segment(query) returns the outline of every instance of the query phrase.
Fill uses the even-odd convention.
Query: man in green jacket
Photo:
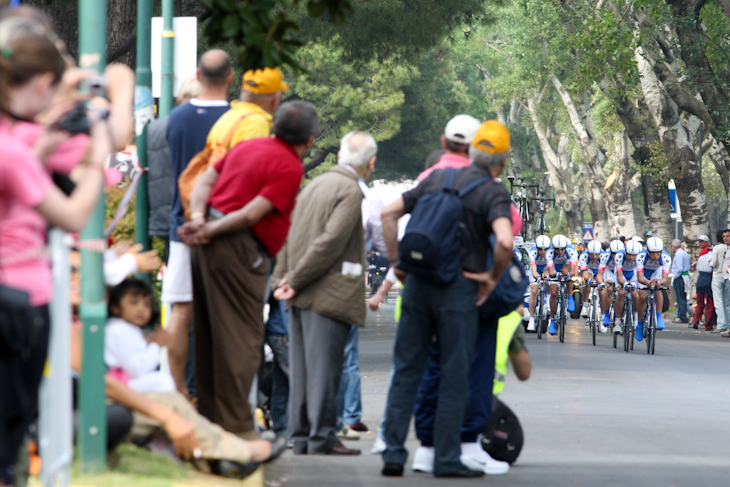
[[[363,194],[358,184],[358,179],[367,179],[374,169],[377,149],[376,141],[369,134],[354,132],[343,137],[338,155],[338,165],[309,184],[298,198],[286,244],[279,254],[272,281],[279,284],[274,295],[276,299],[285,300],[290,311],[290,408],[289,431],[293,440],[295,454],[317,454],[358,455],[360,451],[346,448],[336,437],[336,397],[341,378],[345,346],[351,325],[364,326],[366,312],[364,300],[364,241],[361,210]]]

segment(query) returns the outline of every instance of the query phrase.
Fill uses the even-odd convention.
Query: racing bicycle
[[[588,323],[587,323],[590,328],[592,339],[592,344],[596,346],[596,336],[598,332],[598,329],[601,324],[600,303],[598,288],[603,286],[598,284],[594,279],[591,279],[587,282],[591,289],[589,297],[589,315],[587,319]]]
[[[549,319],[549,296],[547,290],[547,284],[546,279],[542,278],[538,280],[539,286],[537,300],[535,309],[536,313],[535,321],[538,340],[541,339],[542,334],[546,331]]]
[[[564,335],[567,322],[568,313],[567,304],[567,284],[570,280],[570,274],[560,274],[558,278],[559,290],[555,316],[558,336],[561,343],[564,343]]]
[[[656,303],[654,293],[657,291],[662,291],[668,289],[655,286],[651,286],[645,289],[649,292],[648,293],[646,308],[644,315],[644,326],[642,332],[643,339],[646,341],[647,349],[647,354],[654,354],[657,326],[657,316]]]
[[[622,319],[619,333],[613,333],[613,340],[614,348],[617,348],[617,335],[621,334],[623,335],[624,351],[627,352],[634,349],[635,325],[633,315],[633,292],[635,289],[635,285],[627,282],[624,286],[626,293],[622,314],[623,319]]]

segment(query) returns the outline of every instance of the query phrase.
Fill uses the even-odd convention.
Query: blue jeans
[[[274,355],[274,359],[272,377],[272,389],[270,401],[270,408],[274,431],[277,435],[284,434],[288,428],[289,390],[289,366],[288,335],[276,335],[268,334],[265,338],[266,342],[271,348]]]
[[[673,286],[676,294],[677,304],[677,317],[680,321],[684,322],[688,322],[687,313],[687,302],[685,289],[685,285],[683,277],[681,276],[675,276]]]
[[[342,429],[345,424],[354,425],[360,422],[362,415],[361,392],[361,379],[360,375],[358,347],[359,343],[359,328],[356,326],[352,326],[347,339],[344,354],[344,359],[342,376],[336,401],[337,405],[337,427],[338,431]]]
[[[451,286],[434,285],[410,273],[404,288],[401,320],[398,326],[394,352],[394,372],[388,394],[384,437],[387,447],[382,456],[386,463],[405,464],[408,454],[404,446],[415,404],[417,392],[423,375],[434,335],[439,343],[441,372],[444,380],[440,381],[434,427],[434,444],[435,454],[434,473],[448,473],[463,468],[460,461],[461,447],[461,429],[469,400],[469,376],[477,334],[478,324],[476,301],[476,284],[460,275]]]
[[[469,382],[470,396],[468,409],[461,430],[461,442],[476,442],[478,437],[491,417],[492,403],[492,393],[494,385],[496,344],[497,340],[498,317],[494,315],[479,319],[479,329],[472,361]],[[418,393],[415,415],[415,427],[417,436],[423,446],[433,446],[435,416],[439,394],[439,386],[441,377],[440,354],[438,344],[434,343],[431,348],[426,369],[424,373]]]

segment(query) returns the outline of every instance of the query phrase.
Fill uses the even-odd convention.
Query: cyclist
[[[627,241],[624,249],[617,253],[615,258],[616,262],[615,268],[617,281],[622,287],[627,283],[637,284],[637,257],[644,249],[640,242],[633,239]],[[617,313],[621,313],[623,309],[623,305],[626,294],[626,289],[620,289],[616,302],[616,307]],[[621,332],[620,322],[621,318],[618,318],[613,330],[616,334]],[[638,291],[632,290],[632,298],[635,303],[638,302]]]
[[[638,286],[640,290],[638,294],[637,309],[639,317],[643,317],[646,306],[646,301],[648,297],[648,291],[645,289],[651,286],[662,287],[666,285],[671,266],[671,257],[664,249],[662,240],[657,237],[649,237],[646,242],[646,248],[637,257],[637,274]],[[656,316],[657,329],[664,329],[665,327],[661,311],[663,303],[663,293],[659,292],[655,294],[655,302],[657,311]],[[637,324],[636,335],[636,340],[641,341],[643,337],[643,320],[639,320]]]
[[[529,312],[530,316],[527,331],[535,331],[535,325],[534,314],[539,288],[538,280],[546,274],[546,268],[548,263],[547,254],[551,247],[551,240],[547,235],[542,235],[537,237],[535,246],[530,249],[529,256],[531,293],[529,303]]]
[[[590,292],[588,285],[589,280],[597,276],[600,262],[600,256],[603,252],[601,241],[594,240],[587,243],[587,249],[579,255],[579,266],[584,283],[582,291],[583,297],[583,302],[581,312],[581,317],[588,317],[589,309],[588,301]]]
[[[624,249],[624,244],[619,240],[612,240],[609,245],[609,251],[601,254],[601,260],[597,277],[597,282],[608,286],[600,291],[601,299],[601,306],[604,312],[603,322],[600,328],[600,332],[605,332],[610,323],[610,307],[612,296],[612,289],[609,287],[617,283],[615,272],[615,266],[616,262],[615,257],[617,253]]]
[[[551,305],[550,312],[551,317],[548,332],[552,335],[556,335],[555,320],[555,312],[557,304],[558,292],[558,273],[565,275],[577,275],[577,264],[578,258],[577,253],[564,235],[558,234],[552,238],[552,248],[546,252],[547,264],[547,268],[552,282],[550,285]],[[572,296],[573,282],[567,282],[567,310],[573,313],[575,306]]]

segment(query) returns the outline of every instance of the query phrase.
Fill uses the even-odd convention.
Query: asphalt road
[[[582,320],[569,322],[563,345],[554,337],[527,335],[527,346],[533,360],[533,373],[528,382],[519,382],[510,371],[502,398],[519,416],[526,438],[522,454],[506,476],[469,480],[437,479],[430,475],[413,473],[409,467],[401,480],[380,476],[381,456],[369,454],[375,433],[366,434],[360,440],[347,443],[349,447],[363,449],[361,457],[294,456],[289,452],[267,469],[267,485],[292,487],[446,485],[452,482],[497,485],[542,486],[651,486],[726,487],[730,482],[730,339],[672,324],[658,334],[655,356],[646,355],[646,346],[637,342],[633,353],[613,348],[610,334],[599,335],[596,347],[591,345],[589,331]],[[379,312],[369,314],[367,326],[360,334],[360,351],[364,421],[373,431],[377,429],[383,410],[389,377],[395,328],[392,304],[385,304]],[[412,435],[407,446],[412,454],[417,445]]]

